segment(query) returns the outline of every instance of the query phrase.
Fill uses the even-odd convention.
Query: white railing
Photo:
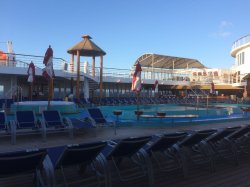
[[[32,60],[35,65],[36,67],[40,68],[44,68],[45,66],[43,63],[44,56],[27,55],[23,54],[20,54],[4,53],[8,56],[6,60],[1,60],[0,65],[4,66],[21,67],[28,67],[28,66]],[[60,58],[53,58],[53,68],[56,70],[62,70],[64,67],[65,63],[67,63],[64,59]]]
[[[22,101],[22,87],[17,85],[15,86],[14,86],[8,90],[5,94],[5,97],[3,98],[13,98],[13,96],[15,96],[14,99],[18,101]]]
[[[236,48],[237,48],[248,43],[250,43],[250,34],[248,35],[243,37],[234,42],[232,46],[232,51]]]
[[[142,67],[142,71],[141,76],[143,80],[153,80],[150,82],[154,82],[155,80],[162,81],[184,81],[191,82],[195,84],[210,84],[212,80],[217,84],[233,84],[234,80],[232,75],[236,73],[231,70],[222,70],[217,69],[216,71],[211,69],[185,69],[177,70],[179,69],[172,70],[168,69],[154,68],[154,70],[151,68]],[[36,68],[41,68],[42,70],[45,66],[43,63],[43,56],[28,55],[22,54],[14,54],[6,53],[7,57],[8,55],[13,59],[9,59],[0,62],[0,66],[7,66],[22,67],[27,68],[31,60],[35,64]],[[121,79],[123,78],[128,79],[132,79],[133,74],[134,70],[134,67],[131,69],[104,68],[103,69],[103,75],[104,79],[113,78]],[[54,69],[72,73],[75,75],[76,73],[76,68],[73,68],[73,72],[71,72],[70,63],[65,60],[61,58],[54,58],[53,61]],[[90,77],[92,77],[92,65],[85,66],[83,62],[81,62],[80,71],[86,74]],[[95,66],[95,80],[99,79],[100,68]],[[196,76],[193,75],[196,70]],[[206,75],[202,74],[206,71]],[[216,76],[214,75],[215,71],[217,74]],[[250,38],[250,34],[249,36],[246,38]],[[200,76],[199,73],[202,73]],[[242,79],[242,76],[239,77]],[[211,75],[208,73],[212,73]]]

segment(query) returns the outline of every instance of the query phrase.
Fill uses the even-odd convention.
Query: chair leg
[[[74,131],[73,133],[74,129],[70,127],[69,130],[69,135],[70,139],[73,139],[74,135]]]
[[[155,182],[154,181],[154,175],[152,163],[149,157],[149,155],[145,152],[147,151],[143,151],[143,155],[147,166],[147,173],[148,177],[147,175],[149,181],[149,185],[150,187],[154,187]]]
[[[52,187],[56,186],[55,178],[55,174],[54,170],[53,165],[48,155],[47,154],[43,162],[43,168],[45,173],[46,183],[47,184],[46,187]]]
[[[11,137],[11,144],[14,144],[12,145],[16,144],[16,123],[14,121],[10,121],[10,125]]]
[[[101,164],[103,170],[104,180],[104,185],[105,187],[109,187],[110,186],[109,177],[110,177],[108,168],[107,164],[107,160],[105,158],[102,154],[99,154],[97,157],[97,159]],[[111,182],[111,187],[112,185],[112,180]]]
[[[41,126],[42,140],[44,142],[46,142],[47,135],[46,132],[46,126],[44,122],[45,121],[41,121]]]

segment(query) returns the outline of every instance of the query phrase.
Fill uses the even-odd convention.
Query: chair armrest
[[[73,126],[72,122],[71,121],[68,117],[63,117],[63,123],[67,126]]]
[[[8,124],[8,127],[7,128],[11,129],[9,130],[16,129],[16,121],[14,120],[10,120]]]
[[[16,143],[16,125],[17,127],[16,121],[12,120],[10,120],[8,124],[10,130],[11,136],[11,143],[14,144]]]
[[[113,147],[118,144],[118,143],[112,140],[108,140],[107,142],[109,146]]]
[[[42,164],[43,164],[43,166],[45,174],[46,180],[48,184],[48,186],[55,186],[55,178],[54,167],[52,162],[49,156],[47,155],[46,155],[44,160]]]

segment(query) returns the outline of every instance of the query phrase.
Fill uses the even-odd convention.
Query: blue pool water
[[[157,113],[158,112],[164,112],[168,115],[197,115],[202,118],[207,117],[223,117],[230,116],[238,114],[241,116],[242,112],[240,108],[241,106],[245,106],[250,107],[249,105],[227,104],[217,104],[209,105],[209,107],[208,108],[204,107],[198,107],[182,106],[171,104],[158,104],[156,105],[141,105],[139,106],[139,110],[143,111],[145,115],[153,115]],[[108,117],[114,117],[113,112],[115,110],[121,110],[123,114],[119,117],[124,120],[135,120],[136,118],[134,111],[137,110],[137,106],[135,105],[130,105],[128,106],[101,106],[99,107],[102,111],[105,116]]]
[[[212,123],[218,120],[222,122],[226,120],[237,119],[246,117],[250,119],[250,111],[248,115],[244,115],[240,108],[241,107],[250,107],[250,105],[226,104],[214,104],[208,108],[201,107],[197,107],[183,106],[172,104],[158,104],[156,105],[140,105],[138,110],[142,110],[144,115],[154,115],[158,112],[164,112],[168,115],[197,115],[200,117],[191,120],[193,122],[198,121],[199,123],[202,121],[211,121],[208,123]],[[136,121],[136,124],[144,124],[145,122],[149,122],[148,124],[153,126],[156,125],[160,125],[159,121],[160,122],[167,122],[173,123],[173,119],[145,119],[141,118],[138,122],[134,111],[138,109],[136,105],[129,105],[124,106],[99,106],[99,107],[106,118],[110,121],[116,120],[116,116],[113,113],[114,110],[121,110],[123,115],[119,116],[119,121],[128,122],[126,124],[132,124]],[[70,105],[68,106],[53,106],[56,108],[52,108],[60,111],[63,116],[71,118],[84,118],[88,116],[87,110],[84,108],[78,108],[74,105]],[[174,118],[174,123],[183,122],[190,122],[191,119],[178,119]],[[37,117],[38,119],[41,118],[40,112],[36,110],[39,110],[39,107],[35,107],[35,112],[38,114]],[[10,114],[8,117],[9,121],[14,119],[14,111],[11,116]],[[28,109],[34,110],[34,106],[29,106]],[[27,110],[26,106],[23,106],[23,110]],[[19,107],[14,109],[20,109],[20,105]]]

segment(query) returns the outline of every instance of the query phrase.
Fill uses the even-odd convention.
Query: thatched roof
[[[92,38],[88,35],[84,35],[83,37],[82,35],[83,40],[71,48],[66,51],[70,54],[72,54],[76,55],[78,50],[79,52],[80,50],[80,56],[102,56],[106,55],[106,52],[104,51],[99,47],[92,41],[90,39]]]
[[[156,54],[150,54],[148,53],[141,56],[136,60],[135,64],[139,61],[142,67],[148,67],[159,68],[170,69],[174,68],[175,69],[184,69],[188,67],[189,68],[205,68],[205,66],[195,59],[185,58],[169,56]]]

